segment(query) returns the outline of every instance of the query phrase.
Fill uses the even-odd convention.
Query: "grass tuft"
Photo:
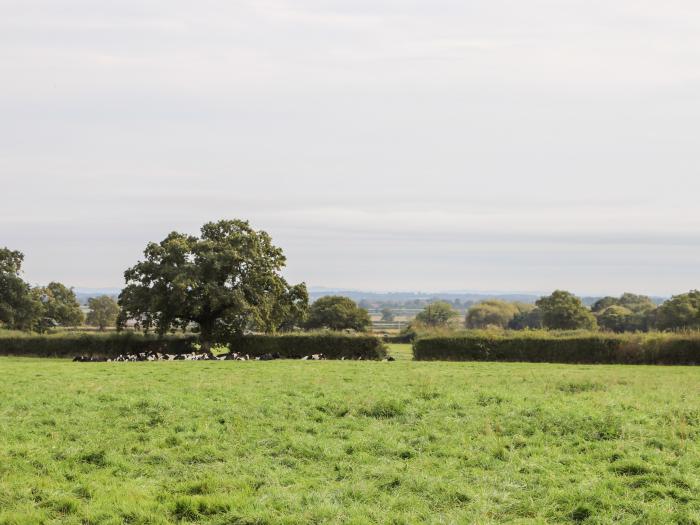
[[[651,473],[652,469],[645,464],[638,460],[624,460],[611,465],[611,471],[617,474],[625,476],[638,476]]]
[[[103,450],[93,451],[84,453],[79,456],[79,460],[83,463],[93,465],[99,467],[105,467],[107,464],[107,453]]]
[[[601,383],[588,380],[581,381],[572,381],[561,383],[557,386],[559,390],[566,393],[575,394],[585,392],[606,391],[607,387]]]
[[[403,415],[405,412],[405,403],[400,400],[392,399],[380,399],[360,408],[359,413],[364,416],[380,419],[388,419]]]

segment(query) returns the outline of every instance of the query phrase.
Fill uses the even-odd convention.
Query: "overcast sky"
[[[0,0],[0,244],[26,252],[25,277],[35,284],[56,280],[78,287],[119,287],[124,269],[137,261],[147,241],[162,239],[172,229],[195,233],[204,221],[247,217],[255,227],[267,230],[288,255],[288,278],[315,286],[384,290],[456,290],[547,291],[558,287],[589,294],[629,291],[664,294],[700,287],[700,3],[693,0],[453,0],[238,0],[234,1],[132,0]]]

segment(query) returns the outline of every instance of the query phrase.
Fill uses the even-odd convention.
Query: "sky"
[[[161,240],[172,230],[195,233],[206,221],[240,217],[269,232],[288,257],[287,278],[314,286],[370,290],[549,291],[559,287],[584,294],[635,292],[665,295],[700,287],[700,3],[689,0],[486,0],[240,0],[232,1],[137,0],[0,0],[0,244],[25,252],[25,278],[36,285],[56,280],[78,287],[120,287],[125,269],[138,261],[147,242]]]

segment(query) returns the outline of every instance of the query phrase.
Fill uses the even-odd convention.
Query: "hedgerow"
[[[656,333],[648,334],[610,334],[590,332],[567,332],[561,333],[540,331],[491,333],[484,331],[475,331],[446,336],[424,336],[416,340],[413,345],[414,359],[419,360],[484,361],[512,361],[566,363],[649,364],[667,364],[690,365],[700,364],[700,335],[695,333],[679,334]]]
[[[121,354],[130,354],[150,352],[157,352],[174,354],[185,353],[192,350],[196,338],[170,336],[159,338],[153,335],[145,335],[131,332],[118,334],[83,333],[75,332],[46,335],[29,334],[18,332],[0,331],[0,355],[13,356],[46,357],[73,357],[77,355],[96,357],[115,357]]]
[[[43,357],[73,357],[77,355],[96,357],[115,357],[121,354],[156,352],[171,354],[179,354],[193,351],[196,347],[197,338],[193,336],[167,336],[160,339],[156,336],[130,332],[118,334],[114,333],[108,334],[74,332],[46,335],[30,334],[22,332],[0,330],[0,355]],[[277,354],[284,358],[299,358],[314,354],[323,354],[326,358],[335,359],[345,358],[350,359],[380,359],[386,356],[386,347],[378,337],[364,334],[348,334],[333,332],[312,332],[306,333],[273,335],[253,334],[232,339],[228,345],[231,350],[254,357],[266,354]]]

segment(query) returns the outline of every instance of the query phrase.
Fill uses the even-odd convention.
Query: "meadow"
[[[408,345],[392,345],[395,362],[335,361],[76,363],[59,359],[0,357],[0,524],[156,524],[179,523],[227,524],[366,523],[700,523],[700,367],[463,362],[414,362]]]

